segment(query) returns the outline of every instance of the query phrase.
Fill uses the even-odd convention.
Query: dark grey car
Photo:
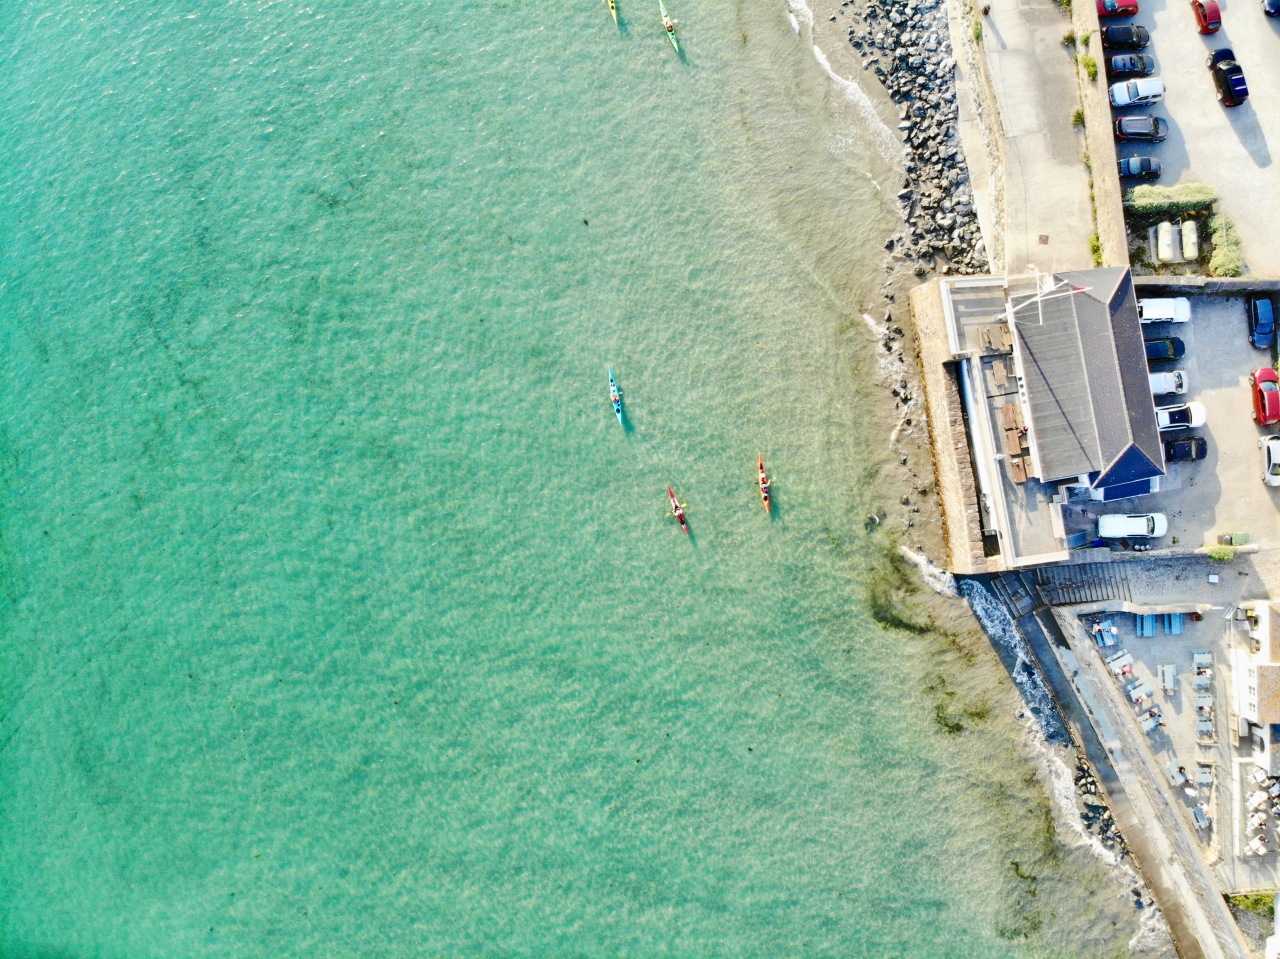
[[[1142,54],[1131,53],[1112,56],[1109,61],[1108,70],[1111,77],[1115,79],[1134,77],[1148,76],[1154,73],[1156,69],[1156,63],[1153,57]]]
[[[1157,158],[1145,156],[1132,157],[1122,158],[1118,161],[1118,174],[1122,178],[1157,179],[1161,173],[1161,164]]]

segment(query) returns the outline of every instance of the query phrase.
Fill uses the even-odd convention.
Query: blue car
[[[1258,349],[1270,349],[1275,340],[1276,330],[1273,304],[1270,297],[1259,295],[1250,298],[1248,306],[1248,318],[1250,339],[1253,346]]]

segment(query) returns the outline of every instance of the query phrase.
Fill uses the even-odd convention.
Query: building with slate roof
[[[1137,496],[1157,490],[1165,469],[1132,277],[1127,268],[1104,268],[1020,277],[939,278],[912,292],[912,308],[918,329],[931,434],[942,496],[950,568],[957,572],[992,571],[1063,560],[1090,540],[1081,504]]]

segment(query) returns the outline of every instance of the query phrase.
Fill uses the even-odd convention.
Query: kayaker
[[[663,23],[664,27],[668,33],[674,33],[678,22],[667,16],[663,16]]]

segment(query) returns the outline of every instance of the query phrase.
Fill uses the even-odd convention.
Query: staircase
[[[1035,569],[1029,578],[1033,578],[1035,590],[1044,604],[1052,606],[1099,602],[1111,600],[1122,601],[1132,601],[1132,593],[1123,563],[1086,563],[1057,566],[1048,566]]]

